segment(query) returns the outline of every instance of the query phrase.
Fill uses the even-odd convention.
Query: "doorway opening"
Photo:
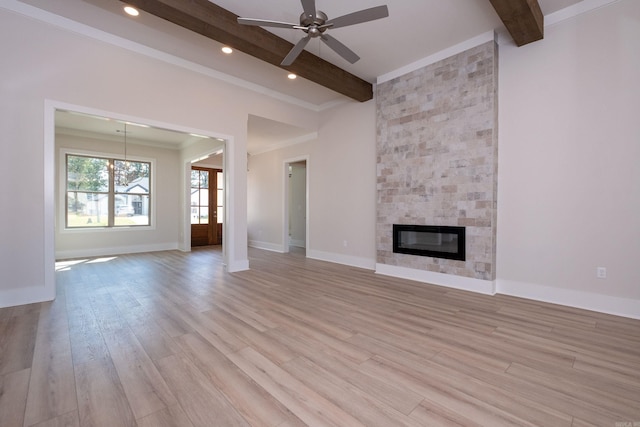
[[[285,182],[285,197],[283,233],[283,239],[284,253],[289,252],[293,247],[297,251],[305,252],[309,246],[308,197],[308,171],[309,161],[307,156],[286,160],[284,164]]]
[[[202,130],[187,128],[80,106],[49,101],[47,105],[45,144],[45,162],[46,174],[52,178],[45,185],[47,205],[46,219],[48,233],[45,237],[48,263],[54,266],[55,260],[87,256],[115,255],[127,251],[140,252],[177,249],[189,252],[190,224],[186,209],[174,212],[166,200],[182,200],[186,207],[189,193],[180,189],[180,193],[168,194],[168,188],[159,177],[174,174],[176,180],[180,180],[185,184],[177,188],[189,188],[190,159],[219,154],[222,163],[227,140],[210,135]],[[152,185],[157,197],[152,198],[155,204],[150,211],[150,226],[142,228],[124,227],[113,228],[99,227],[84,231],[87,239],[80,239],[82,233],[76,230],[68,231],[65,223],[67,204],[62,198],[67,192],[65,180],[59,177],[65,175],[65,168],[61,160],[63,147],[100,154],[113,153],[127,161],[140,155],[158,160]],[[132,221],[143,213],[134,200],[126,212],[115,202],[106,205],[116,221]],[[155,236],[166,232],[172,227],[180,227],[180,240],[159,245],[155,241]],[[47,274],[47,293],[56,288],[53,268],[51,274]],[[222,195],[215,206],[225,206],[228,189],[217,193]],[[218,227],[218,243],[222,244],[222,222]],[[224,264],[228,264],[225,250],[221,247],[224,259]],[[109,233],[109,239],[104,238]]]
[[[224,213],[224,175],[222,169],[207,167],[202,163],[191,165],[190,197],[191,246],[222,245],[222,240]]]

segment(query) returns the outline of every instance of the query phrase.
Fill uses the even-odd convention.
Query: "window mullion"
[[[108,197],[109,212],[108,219],[108,227],[114,227],[115,223],[115,162],[113,159],[109,159],[109,174]]]

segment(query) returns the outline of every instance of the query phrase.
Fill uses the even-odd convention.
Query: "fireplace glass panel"
[[[437,226],[415,225],[401,225],[395,224],[393,227],[393,252],[432,257],[459,260],[465,260],[465,227]]]
[[[401,231],[399,247],[407,249],[428,250],[441,252],[454,253],[458,252],[458,235],[451,233],[423,232],[412,231]]]

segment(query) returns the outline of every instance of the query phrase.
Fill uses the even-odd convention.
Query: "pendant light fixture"
[[[128,169],[127,150],[128,146],[127,145],[127,122],[124,122],[124,152],[123,171],[122,169],[123,177],[121,183],[121,185],[126,186],[128,185]]]

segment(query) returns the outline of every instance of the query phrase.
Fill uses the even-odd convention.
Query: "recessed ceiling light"
[[[125,6],[124,9],[125,12],[131,16],[137,16],[139,15],[139,11],[135,8],[131,6]]]
[[[297,75],[293,73],[289,73],[287,77],[291,80],[293,80],[297,78]]]
[[[227,46],[223,46],[225,47],[221,47],[223,48],[221,49],[223,53],[227,54],[231,54],[233,51],[233,49]]]

